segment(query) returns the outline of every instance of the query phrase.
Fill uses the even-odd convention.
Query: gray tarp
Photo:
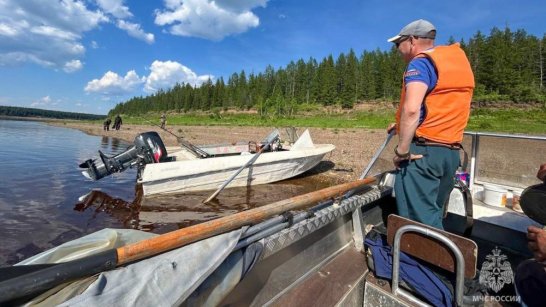
[[[82,293],[62,303],[67,297],[57,298],[51,292],[47,298],[41,296],[28,305],[36,304],[70,306],[168,306],[179,305],[221,264],[231,252],[239,240],[242,230],[240,229],[203,240],[169,252],[100,274],[94,279],[72,283],[66,287],[60,292]],[[123,234],[126,230],[115,230],[107,229],[79,239],[85,248],[101,246],[96,252],[108,247],[120,245],[119,240],[129,243],[130,239],[125,238]],[[70,251],[77,254],[89,254],[77,248],[78,239],[59,246],[56,250],[63,251],[60,256],[53,251],[47,251],[24,262],[24,264],[36,264],[45,259],[75,259],[65,252]],[[101,241],[96,234],[101,232],[110,239]],[[84,289],[65,289],[74,285]],[[114,243],[110,240],[113,236],[118,238]],[[229,283],[238,283],[237,279]],[[144,238],[151,234],[145,233]]]
[[[245,248],[244,251],[238,250],[229,255],[216,271],[215,271],[188,297],[183,306],[218,306],[222,301],[235,287],[239,282],[252,268],[256,263],[262,254],[264,244],[263,239]]]

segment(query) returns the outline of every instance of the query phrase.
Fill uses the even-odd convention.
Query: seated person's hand
[[[537,173],[537,177],[539,180],[546,181],[546,163],[545,163],[541,165]]]
[[[535,260],[540,261],[546,261],[546,230],[533,226],[529,226],[527,230],[528,230],[527,236],[528,242],[528,246],[534,256]]]

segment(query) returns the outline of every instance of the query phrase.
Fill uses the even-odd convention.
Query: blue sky
[[[352,48],[359,54],[364,50],[388,50],[391,46],[385,41],[412,20],[423,18],[432,22],[438,30],[437,44],[445,43],[449,37],[466,40],[478,31],[488,34],[493,27],[525,30],[530,34],[541,37],[546,33],[546,1],[515,1],[497,0],[453,1],[317,0],[132,0],[0,0],[0,105],[18,106],[98,114],[105,114],[116,104],[131,97],[149,95],[161,88],[169,88],[177,82],[187,82],[198,85],[209,77],[215,80],[221,76],[226,80],[234,72],[262,72],[268,64],[276,68],[287,65],[291,60],[314,58],[320,60],[331,53],[335,56]]]

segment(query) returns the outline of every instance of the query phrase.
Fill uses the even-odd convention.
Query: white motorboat
[[[201,146],[197,147],[186,142],[177,148],[165,148],[158,135],[152,132],[141,134],[135,140],[135,145],[125,152],[114,157],[107,157],[101,153],[102,165],[92,160],[85,161],[81,166],[86,169],[83,173],[88,177],[97,180],[114,172],[118,172],[138,164],[139,172],[137,182],[142,184],[144,196],[157,194],[178,193],[216,189],[236,172],[257,155],[259,155],[253,163],[244,169],[229,182],[229,187],[239,187],[276,182],[297,176],[315,167],[323,158],[327,154],[334,150],[335,146],[331,144],[314,144],[307,129],[293,144],[283,149],[279,141],[273,141],[278,136],[278,131],[274,131],[267,139],[260,143],[252,142],[245,143]],[[258,152],[261,147],[266,145],[269,138],[274,142],[261,156]]]

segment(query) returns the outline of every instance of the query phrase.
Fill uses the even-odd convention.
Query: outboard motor
[[[168,161],[167,152],[163,143],[159,135],[155,132],[147,132],[138,135],[134,141],[134,145],[130,147],[124,152],[114,156],[108,157],[99,150],[100,162],[95,159],[89,159],[79,165],[79,167],[86,169],[81,173],[86,177],[93,180],[98,180],[104,177],[112,174],[116,172],[121,172],[136,165],[140,168],[149,163],[158,163]]]

